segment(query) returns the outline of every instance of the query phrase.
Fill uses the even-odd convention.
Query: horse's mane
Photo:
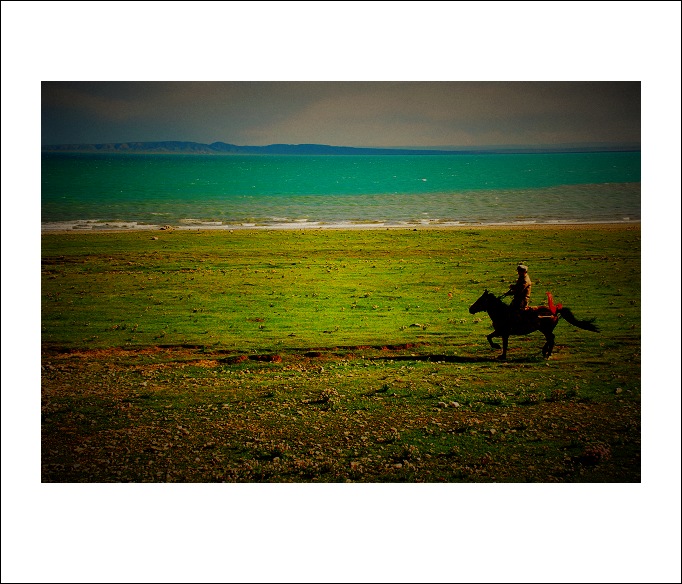
[[[511,307],[509,306],[511,305],[507,303],[501,298],[503,297],[498,296],[493,293],[486,290],[488,293],[488,295],[492,297],[497,304],[507,308]]]

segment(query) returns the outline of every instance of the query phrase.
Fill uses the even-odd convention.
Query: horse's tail
[[[582,329],[587,330],[594,332],[600,332],[598,327],[594,324],[595,318],[584,320],[578,320],[573,314],[569,308],[565,307],[561,307],[556,309],[562,317],[571,324]]]

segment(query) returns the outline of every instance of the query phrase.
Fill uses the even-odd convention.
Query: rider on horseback
[[[513,294],[513,298],[510,307],[510,311],[512,323],[518,322],[521,320],[523,312],[528,309],[532,285],[532,283],[528,275],[528,269],[526,265],[520,263],[517,267],[518,276],[517,281],[509,286],[510,290],[504,296]]]

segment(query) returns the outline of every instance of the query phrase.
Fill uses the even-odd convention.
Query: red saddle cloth
[[[546,292],[547,297],[548,299],[548,303],[549,309],[552,314],[552,315],[556,315],[557,310],[559,310],[562,308],[562,304],[560,304],[554,305],[553,298],[552,294],[550,292]]]

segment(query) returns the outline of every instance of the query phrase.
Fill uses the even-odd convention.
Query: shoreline
[[[41,234],[88,233],[119,233],[123,232],[218,231],[333,231],[419,230],[509,229],[518,230],[549,229],[559,230],[594,229],[624,229],[641,228],[641,219],[630,221],[552,222],[539,223],[535,222],[458,223],[423,223],[401,224],[377,223],[353,223],[333,224],[300,222],[264,224],[227,224],[207,223],[183,225],[142,225],[132,222],[111,222],[103,223],[92,221],[82,221],[66,222],[58,224],[48,223],[41,225]]]

